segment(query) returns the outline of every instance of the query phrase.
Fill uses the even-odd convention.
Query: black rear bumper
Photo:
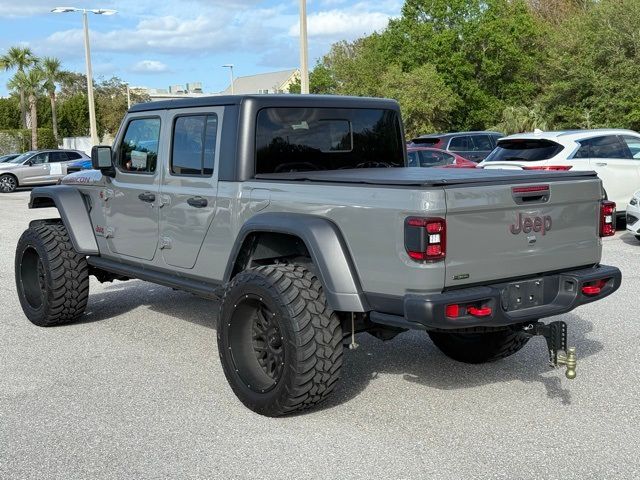
[[[514,281],[447,291],[443,293],[431,295],[406,295],[401,299],[404,315],[393,312],[374,311],[370,313],[370,320],[375,323],[410,329],[453,329],[479,327],[499,327],[531,321],[568,312],[579,306],[599,300],[614,293],[620,286],[622,277],[619,269],[611,266],[599,265],[599,266],[552,274],[535,276]],[[511,308],[514,288],[522,286],[528,288],[527,283],[540,281],[540,290],[536,305],[517,309]],[[607,280],[598,294],[588,295],[582,292],[583,285],[600,280]],[[445,310],[448,305],[462,305],[461,314],[453,318],[446,315]],[[474,315],[467,312],[468,305],[490,310],[490,314],[483,316]]]

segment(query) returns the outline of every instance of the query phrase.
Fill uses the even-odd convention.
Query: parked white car
[[[636,237],[636,239],[640,240],[640,190],[634,193],[626,207],[626,230],[632,234]]]
[[[636,131],[617,129],[598,129],[594,130],[578,130],[547,132],[538,131],[531,133],[516,134],[499,139],[496,148],[477,167],[488,168],[547,170],[595,170],[601,179],[608,199],[616,202],[618,214],[624,213],[629,199],[640,187],[640,135]]]

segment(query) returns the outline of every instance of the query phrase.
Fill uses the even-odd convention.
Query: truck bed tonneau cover
[[[375,185],[428,187],[433,186],[444,186],[476,184],[500,184],[542,182],[596,178],[597,174],[592,171],[561,172],[553,171],[542,171],[466,169],[420,168],[367,168],[336,170],[258,174],[254,177],[259,180],[298,182],[302,181],[324,183],[355,183]]]

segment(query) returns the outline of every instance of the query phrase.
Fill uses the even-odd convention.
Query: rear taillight
[[[616,221],[616,206],[615,202],[609,201],[602,201],[600,208],[600,227],[599,231],[600,237],[606,237],[615,235]]]
[[[408,254],[413,260],[420,261],[436,261],[444,258],[446,251],[446,221],[442,218],[432,218],[410,217],[405,220],[405,247]]]
[[[525,170],[533,170],[554,171],[566,171],[570,170],[573,166],[561,165],[552,165],[550,166],[538,166],[522,167],[524,171]]]

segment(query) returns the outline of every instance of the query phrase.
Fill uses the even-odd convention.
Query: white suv
[[[508,136],[498,140],[496,148],[477,167],[484,168],[547,170],[595,170],[601,179],[608,199],[617,203],[618,213],[623,213],[629,199],[640,187],[640,134],[631,130],[611,129],[598,129],[596,130],[579,130],[548,132],[539,131]]]

